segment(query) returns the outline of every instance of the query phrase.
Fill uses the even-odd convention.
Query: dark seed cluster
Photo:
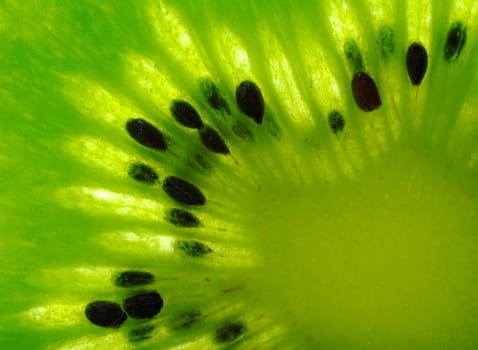
[[[88,320],[92,323],[98,326],[103,327],[118,328],[126,321],[127,317],[126,313],[121,309],[120,305],[114,302],[108,301],[95,301],[88,304],[85,309],[85,314]]]
[[[444,51],[444,57],[447,62],[451,62],[457,60],[461,53],[464,47],[466,40],[467,34],[466,27],[461,22],[457,21],[452,24],[450,29],[448,33]]]
[[[191,213],[189,211],[182,209],[175,208],[171,210],[167,216],[168,221],[172,223],[174,225],[180,227],[199,227],[201,224],[199,219]]]
[[[124,300],[123,306],[128,315],[133,318],[138,319],[147,319],[152,318],[158,314],[161,310],[163,306],[163,300],[159,293],[155,291],[133,295]]]
[[[199,84],[201,92],[208,102],[209,106],[216,110],[225,112],[230,115],[230,109],[224,97],[215,84],[209,79],[204,79]]]
[[[375,81],[367,71],[361,50],[353,38],[344,43],[344,51],[345,57],[353,73],[351,85],[353,96],[359,108],[366,112],[374,111],[381,106],[382,102],[379,91]],[[218,131],[210,126],[204,124],[195,108],[188,102],[181,100],[173,100],[170,110],[177,122],[182,126],[198,130],[201,143],[209,150],[215,153],[227,155],[230,151],[225,141]],[[261,90],[257,84],[250,80],[244,80],[236,88],[235,95],[237,107],[241,113],[250,118],[257,124],[262,124],[264,119],[265,105]],[[166,151],[167,147],[163,134],[152,124],[142,119],[129,119],[126,128],[131,137],[144,146]],[[409,45],[406,55],[406,69],[412,85],[420,85],[424,78],[428,67],[428,54],[426,49],[420,42],[415,42]],[[450,26],[444,48],[444,60],[450,63],[457,60],[463,51],[467,37],[467,27],[460,21],[453,21]],[[227,115],[231,115],[231,109],[224,96],[213,81],[207,77],[199,81],[199,89],[210,107]],[[376,41],[379,52],[385,61],[395,52],[394,34],[392,29],[387,26],[381,26],[377,34]],[[252,141],[254,136],[246,124],[236,120],[232,125],[231,129],[234,134],[243,140]],[[157,180],[149,169],[143,168],[140,172],[137,166],[136,171],[132,170],[130,175],[139,181],[147,183],[152,183]],[[329,114],[329,122],[332,132],[337,133],[343,130],[345,123],[344,117],[340,113]]]
[[[85,309],[85,315],[90,322],[101,327],[118,328],[129,318],[144,320],[153,318],[161,312],[164,302],[158,291],[137,291],[125,299],[121,305],[112,301],[99,300],[89,303]],[[370,112],[379,108],[382,102],[376,82],[367,71],[364,59],[356,41],[350,40],[344,44],[344,55],[352,73],[351,87],[354,99],[358,107],[365,112]],[[244,80],[236,87],[235,96],[237,109],[248,118],[231,122],[231,130],[239,138],[246,141],[254,141],[254,135],[251,130],[252,122],[258,125],[263,124],[265,109],[264,97],[258,85],[250,80]],[[196,109],[189,102],[182,100],[173,100],[169,109],[176,122],[186,128],[197,130],[201,144],[213,153],[228,155],[230,151],[225,141],[218,131],[211,126],[204,123]],[[188,206],[198,206],[206,204],[206,198],[200,189],[193,184],[177,176],[169,175],[162,180],[162,189],[171,198],[180,204]],[[146,148],[164,151],[168,148],[164,135],[155,125],[141,118],[127,120],[126,129],[131,138]],[[419,86],[425,77],[428,66],[428,54],[425,47],[418,41],[410,44],[407,50],[405,60],[408,77],[413,85]],[[461,21],[455,21],[451,25],[447,35],[444,50],[444,60],[449,63],[456,61],[463,51],[467,37],[467,28]],[[200,91],[211,109],[222,112],[224,119],[231,115],[231,109],[224,96],[215,84],[209,79],[202,79],[199,84]],[[121,272],[113,277],[113,282],[118,288],[136,288],[150,285],[156,279],[150,272],[131,270]],[[248,329],[243,321],[228,321],[219,326],[214,333],[214,341],[219,344],[231,342],[239,338]],[[165,219],[173,225],[182,228],[193,228],[202,226],[201,222],[191,211],[181,208],[173,208],[167,212]],[[130,165],[128,173],[131,178],[142,183],[153,185],[159,182],[159,176],[153,168],[147,164],[135,162]],[[175,248],[184,255],[195,258],[202,257],[214,252],[209,246],[196,240],[177,240]],[[376,41],[377,47],[384,61],[388,60],[395,52],[393,31],[390,27],[384,26],[379,29]],[[173,329],[189,329],[203,317],[200,311],[194,309],[179,314],[173,321]],[[334,135],[344,131],[346,122],[342,113],[337,110],[331,110],[328,115],[328,124]],[[129,331],[130,342],[150,338],[154,325],[145,325]],[[273,119],[268,115],[267,123],[273,128]]]
[[[174,176],[169,176],[164,179],[162,188],[170,197],[180,203],[187,205],[204,205],[206,200],[206,199],[202,192],[194,185],[178,177]]]
[[[199,115],[192,105],[182,100],[177,100],[172,103],[170,110],[177,122],[183,126],[194,129],[198,129],[201,142],[207,149],[213,152],[226,155],[230,153],[229,149],[223,139],[217,131],[211,127],[203,123]]]
[[[93,324],[101,327],[118,328],[130,317],[136,319],[151,319],[160,313],[164,303],[160,294],[156,291],[151,291],[147,292],[141,291],[137,291],[122,301],[122,306],[116,302],[101,300],[91,302],[86,306],[85,311],[86,318]],[[154,275],[145,271],[129,270],[120,272],[113,277],[113,284],[118,287],[125,288],[133,288],[141,287],[153,283],[155,279]],[[130,331],[130,339],[137,340],[147,337],[151,332],[153,328],[149,326]]]
[[[216,130],[208,126],[204,126],[199,132],[201,141],[205,147],[215,153],[219,153],[225,155],[230,153],[230,152],[226,144],[222,138]]]
[[[257,124],[261,124],[263,120],[264,110],[265,109],[264,100],[261,92],[258,86],[254,82],[250,81],[243,81],[236,89],[236,99],[237,105],[241,112],[247,116],[253,119]]]
[[[148,272],[131,270],[132,271],[124,271],[117,274],[114,278],[114,284],[118,287],[128,288],[142,286],[150,284],[154,282],[154,275]]]
[[[185,101],[181,100],[177,100],[172,103],[170,110],[177,122],[183,126],[194,129],[199,129],[204,125],[199,115],[192,105]]]
[[[428,64],[428,56],[425,48],[419,43],[412,43],[409,47],[407,51],[406,62],[408,74],[411,81],[413,85],[419,85],[422,81],[427,70]]]
[[[156,172],[149,166],[145,164],[141,163],[134,163],[130,165],[128,172],[129,176],[133,178],[134,180],[147,184],[155,184],[158,180],[158,176]]]
[[[328,118],[329,124],[333,132],[336,134],[344,130],[345,124],[345,120],[341,113],[335,110],[329,113]]]
[[[354,74],[352,82],[352,89],[354,98],[357,104],[363,111],[368,112],[372,111],[376,109],[381,106],[381,99],[376,85],[374,80],[367,73],[363,72],[359,72]]]
[[[382,104],[379,92],[374,80],[366,71],[360,51],[355,41],[351,40],[344,44],[345,55],[354,73],[352,80],[352,92],[358,107],[364,111],[369,112],[378,108]],[[406,57],[406,67],[408,75],[412,84],[417,86],[420,85],[424,78],[428,67],[428,54],[424,46],[418,42],[414,42],[408,46]],[[461,53],[466,42],[467,34],[466,26],[461,21],[456,21],[451,24],[447,37],[444,49],[444,59],[449,63],[457,60]],[[377,39],[377,44],[383,58],[386,60],[391,56],[394,51],[394,41],[393,32],[390,27],[385,26],[380,28]],[[333,126],[329,114],[329,122],[333,132],[336,132]]]
[[[233,321],[231,322],[227,322],[223,324],[216,330],[215,335],[215,341],[218,343],[226,343],[235,340],[241,336],[246,330],[245,324],[241,321]]]
[[[353,72],[354,73],[362,71],[365,71],[365,67],[362,55],[359,48],[354,40],[349,40],[351,41],[346,42],[344,46],[345,55]]]
[[[168,148],[164,137],[160,130],[150,123],[143,119],[139,118],[137,119],[132,119],[128,120],[126,124],[126,128],[130,136],[143,146],[157,150],[164,151]]]
[[[208,254],[212,252],[211,248],[205,244],[194,240],[187,241],[183,240],[179,240],[178,242],[177,240],[177,248],[181,251],[185,253],[187,255],[193,257],[200,257]]]
[[[171,110],[176,119],[183,125],[190,128],[198,128],[202,142],[207,148],[212,150],[217,153],[230,153],[225,143],[218,133],[212,128],[203,124],[199,115],[193,107],[187,102],[178,100],[173,102]],[[163,181],[162,188],[167,195],[179,203],[186,205],[204,205],[206,200],[204,195],[199,188],[184,179],[174,176],[168,176]],[[151,147],[157,140],[157,136],[162,134],[157,128],[142,119],[132,119],[127,122],[126,129],[131,136],[140,143],[146,146]],[[146,184],[153,185],[159,181],[159,177],[155,170],[147,164],[141,163],[131,163],[127,173],[132,179]],[[199,220],[192,214],[186,210],[178,209],[174,209],[169,212],[168,219],[173,225],[184,227],[196,227],[200,226]]]

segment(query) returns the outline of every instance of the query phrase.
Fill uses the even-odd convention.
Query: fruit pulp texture
[[[439,344],[456,336],[455,327],[471,330],[476,325],[478,256],[476,250],[478,239],[476,232],[478,226],[476,190],[466,186],[467,181],[447,165],[440,165],[425,154],[405,148],[396,148],[389,156],[372,165],[353,180],[346,180],[326,186],[314,181],[303,185],[270,181],[249,197],[244,198],[244,205],[256,208],[246,219],[249,235],[258,249],[259,263],[253,273],[259,299],[277,317],[290,323],[322,345],[335,344],[365,345],[371,348],[410,346],[410,341],[420,344]]]
[[[230,316],[228,307],[238,307],[237,317],[247,319],[246,337],[267,336],[277,330],[296,347],[305,337],[329,349],[472,349],[477,336],[475,236],[476,108],[476,27],[470,25],[469,40],[458,62],[447,63],[443,50],[451,20],[473,23],[477,7],[470,1],[444,2],[444,7],[425,1],[384,1],[276,3],[239,2],[233,12],[220,1],[131,5],[79,6],[29,6],[9,0],[2,17],[8,29],[3,64],[6,99],[3,141],[16,153],[2,158],[4,225],[7,233],[2,239],[4,273],[2,309],[5,315],[0,343],[23,348],[59,341],[69,349],[85,341],[101,349],[124,344],[123,330],[110,334],[89,324],[83,313],[88,302],[104,297],[118,302],[124,296],[111,284],[111,277],[120,269],[144,268],[165,279],[160,285],[166,308],[157,319],[170,331],[170,317],[181,310],[184,301],[206,313],[215,306],[222,310],[203,322],[207,337],[186,332],[152,340],[185,343],[200,338],[210,342],[218,324]],[[187,176],[207,194],[206,207],[192,210],[205,225],[189,233],[175,228],[163,218],[166,211],[177,205],[159,189],[136,184],[127,171],[138,158],[154,168],[162,180],[169,175]],[[171,101],[182,97],[195,105],[205,121],[221,131],[238,164],[225,157],[212,155],[197,146],[197,135],[180,131],[169,112]],[[129,118],[147,118],[170,137],[173,154],[148,153],[127,136],[125,125]],[[266,112],[263,125],[248,124],[234,102],[234,88],[245,79],[255,80],[265,96]],[[353,68],[362,64],[375,80],[383,104],[369,115],[357,108],[350,89]],[[419,88],[412,86],[405,68],[406,47],[415,41],[421,42],[430,54],[430,65]],[[214,80],[225,95],[232,113],[225,118],[208,109],[197,85],[205,76]],[[202,260],[190,260],[173,250],[175,240],[192,238],[206,241],[214,251]],[[345,132],[333,135],[325,117],[337,108],[345,118]],[[188,163],[191,148],[212,163],[213,171],[200,173]],[[234,121],[243,121],[255,138],[248,143],[237,139],[230,130]],[[344,44],[353,39],[364,61],[353,66],[344,55]],[[283,133],[270,138],[272,115]],[[393,34],[393,45],[383,44],[383,33]],[[418,143],[407,144],[411,132]],[[270,179],[276,168],[287,169]],[[256,152],[264,162],[253,162]]]

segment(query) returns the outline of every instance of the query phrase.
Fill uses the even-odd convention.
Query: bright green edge
[[[5,1],[0,6],[1,218],[0,263],[0,345],[1,349],[212,349],[217,347],[276,349],[476,349],[478,345],[477,126],[478,91],[477,76],[477,5],[472,1],[297,1],[176,1],[172,2]],[[83,315],[84,305],[99,298],[120,301],[129,293],[112,286],[111,277],[115,272],[130,268],[152,271],[158,279],[154,286],[165,298],[165,309],[152,321],[156,327],[150,340],[129,343],[127,333],[138,324],[130,320],[118,331],[92,326]],[[195,230],[177,229],[163,219],[166,210],[176,205],[159,188],[135,183],[126,173],[131,161],[147,162],[162,176],[173,174],[186,178],[204,190],[209,204],[194,211],[206,226]],[[223,133],[233,157],[216,156],[203,150],[195,134],[176,125],[168,112],[170,100],[181,97],[193,103],[204,119]],[[377,110],[366,114],[355,105],[350,88],[352,72],[342,50],[353,39],[361,51],[365,66],[376,82],[384,104]],[[171,153],[161,154],[143,148],[126,135],[123,123],[132,116],[143,117],[157,124],[171,139]],[[239,113],[234,103],[234,87],[245,79],[253,79],[261,88],[267,104],[264,125],[258,126]],[[420,88],[412,87],[406,73],[404,59],[407,45],[418,40],[429,50],[430,65]],[[442,57],[449,24],[458,19],[467,26],[468,41],[458,61],[448,64]],[[198,79],[210,77],[224,93],[232,109],[232,116],[220,115],[208,107],[198,88]],[[187,258],[172,248],[176,239],[201,239],[215,251],[202,259]],[[248,330],[231,344],[219,345],[214,342],[214,331],[226,320],[242,320]],[[179,331],[173,327],[179,313],[198,308],[204,316],[192,329]],[[378,32],[385,27],[393,29],[394,49],[386,60],[377,45]],[[345,131],[336,135],[328,128],[327,114],[335,108],[346,117]],[[234,120],[241,120],[254,133],[255,142],[243,142],[230,132]],[[201,170],[191,157],[200,151],[214,170]]]

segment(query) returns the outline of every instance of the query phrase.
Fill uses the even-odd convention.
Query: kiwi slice
[[[432,2],[423,0],[285,1],[222,0],[111,2],[98,1],[66,2],[5,0],[0,6],[1,202],[0,347],[4,349],[401,349],[475,349],[478,339],[478,153],[477,3],[466,0]]]

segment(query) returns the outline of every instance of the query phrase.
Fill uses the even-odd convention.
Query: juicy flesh
[[[6,116],[1,119],[2,220],[0,306],[0,344],[1,348],[104,349],[162,348],[167,349],[216,349],[214,334],[225,321],[238,320],[247,325],[237,348],[304,349],[475,349],[478,342],[477,278],[477,167],[478,105],[476,21],[478,4],[464,0],[442,2],[392,0],[269,2],[236,1],[232,10],[219,0],[149,3],[134,5],[94,4],[57,6],[46,1],[32,6],[19,1],[7,0],[0,10],[0,37],[5,49],[0,58],[0,91]],[[157,279],[150,287],[161,292],[165,308],[154,320],[150,339],[129,343],[127,334],[139,325],[130,319],[119,330],[101,329],[87,322],[83,310],[90,301],[105,299],[120,303],[130,293],[114,286],[111,279],[117,272],[130,269],[150,271]],[[182,207],[161,191],[161,186],[140,184],[127,175],[132,163],[148,164],[162,180],[169,175],[184,177],[205,192],[206,205],[189,209],[204,225],[195,229],[176,228],[164,218],[172,207]],[[169,112],[172,100],[184,99],[196,107],[203,121],[221,133],[232,156],[211,154],[199,142],[198,133],[179,126]],[[370,114],[358,109],[350,88],[353,71],[344,54],[344,45],[352,40],[360,51],[365,69],[375,81],[383,104]],[[266,107],[262,126],[242,115],[234,102],[234,89],[243,80],[253,80],[262,90]],[[130,118],[146,118],[167,135],[168,152],[156,152],[135,143],[124,128]],[[417,40],[428,50],[430,62],[420,87],[411,86],[405,67],[406,47]],[[459,59],[450,65],[442,57],[449,24],[457,19],[468,25],[467,42]],[[230,107],[230,115],[209,108],[198,86],[206,76],[217,84]],[[198,240],[210,246],[212,253],[198,259],[185,256],[176,250],[176,240]],[[199,323],[186,330],[176,330],[179,315],[200,310]],[[384,59],[377,35],[384,30],[393,32],[393,51]],[[337,109],[345,119],[344,131],[334,134],[329,128],[328,113]],[[253,134],[253,140],[240,140],[232,130],[238,120]]]
[[[466,181],[445,166],[439,166],[422,154],[397,150],[385,159],[372,165],[352,182],[346,180],[327,186],[315,183],[302,185],[296,184],[272,183],[245,200],[254,202],[255,215],[249,217],[248,227],[249,235],[253,236],[261,259],[258,265],[258,271],[254,270],[255,292],[260,296],[260,300],[276,317],[297,328],[295,332],[311,337],[320,345],[347,343],[361,348],[378,349],[387,344],[387,349],[411,348],[411,338],[418,344],[443,344],[457,336],[455,325],[471,331],[476,325],[478,284],[476,277],[478,272],[477,235],[478,224],[476,190],[466,186]]]

